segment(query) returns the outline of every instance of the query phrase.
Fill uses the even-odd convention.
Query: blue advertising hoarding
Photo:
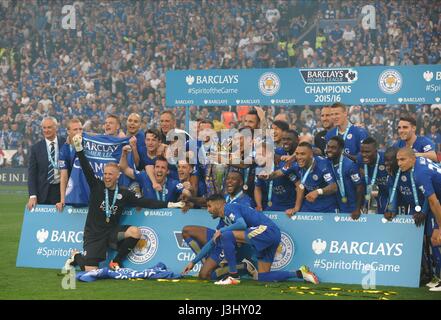
[[[398,216],[391,222],[386,221],[381,215],[362,215],[358,221],[353,221],[348,214],[298,214],[291,220],[281,212],[267,212],[268,216],[282,229],[282,249],[276,256],[272,270],[294,270],[304,264],[309,266],[318,276],[322,282],[361,284],[370,270],[374,270],[375,284],[380,285],[418,287],[419,281],[422,246],[423,228],[416,227],[411,216]],[[186,214],[174,209],[151,210],[145,209],[138,211],[132,209],[125,211],[120,223],[139,226],[143,237],[124,263],[126,267],[142,270],[152,266],[159,262],[164,262],[173,272],[180,272],[194,256],[183,240],[181,232],[184,225],[200,225],[214,228],[217,224],[205,210],[191,210]],[[25,209],[22,231],[17,259],[17,267],[28,267],[61,269],[71,250],[75,249],[82,250],[83,230],[88,208],[77,208],[67,207],[60,213],[52,206],[39,205],[32,213]],[[196,274],[200,267],[198,263],[191,274]]]
[[[355,105],[398,104],[432,104],[441,102],[441,65],[419,65],[415,66],[382,66],[304,69],[300,68],[262,69],[199,70],[167,71],[166,76],[166,105],[170,107],[193,106],[268,105],[323,105],[341,102],[345,104]]]

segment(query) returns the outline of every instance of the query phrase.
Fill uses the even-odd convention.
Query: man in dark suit
[[[31,149],[28,170],[28,182],[29,200],[27,206],[29,210],[33,209],[37,204],[55,204],[60,201],[60,173],[58,167],[59,151],[65,140],[57,136],[57,122],[55,118],[47,117],[41,122],[44,139],[35,144]]]

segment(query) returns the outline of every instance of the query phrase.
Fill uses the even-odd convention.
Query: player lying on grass
[[[226,205],[224,196],[220,194],[211,195],[207,200],[207,208],[213,219],[219,218],[220,220],[212,239],[202,248],[200,252],[183,270],[183,274],[188,273],[194,266],[197,263],[213,249],[219,240],[222,245],[229,269],[229,274],[223,279],[214,283],[221,285],[233,285],[241,283],[237,270],[236,254],[235,250],[238,243],[249,243],[256,252],[258,263],[258,271],[257,280],[269,282],[274,281],[283,281],[296,278],[302,278],[307,281],[318,284],[318,279],[314,273],[310,272],[306,266],[303,266],[298,270],[294,272],[282,271],[271,271],[270,269],[281,240],[281,233],[279,228],[264,214],[249,207],[234,203]]]
[[[67,268],[71,265],[80,267],[84,271],[90,271],[98,268],[100,262],[106,259],[107,252],[110,247],[118,251],[116,256],[110,263],[109,268],[116,270],[121,267],[121,262],[126,256],[136,245],[141,236],[140,230],[134,226],[120,226],[119,221],[121,214],[126,206],[150,208],[172,208],[183,207],[184,203],[180,202],[176,203],[137,198],[136,195],[125,188],[119,188],[117,183],[120,173],[120,169],[116,163],[107,163],[104,167],[103,180],[96,178],[94,172],[84,154],[81,135],[76,135],[72,140],[83,171],[91,190],[90,195],[88,212],[84,230],[84,253],[73,252],[72,256],[66,261],[65,267]]]

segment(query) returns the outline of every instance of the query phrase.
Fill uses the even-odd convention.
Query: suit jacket
[[[29,196],[36,195],[38,204],[44,203],[47,198],[49,189],[48,173],[48,169],[49,163],[47,150],[46,143],[45,139],[39,141],[39,142],[32,146],[30,154],[28,170],[28,186]],[[58,140],[58,153],[65,142],[65,139],[57,136]]]

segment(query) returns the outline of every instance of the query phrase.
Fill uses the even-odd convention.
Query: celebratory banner
[[[383,66],[303,69],[299,68],[267,69],[192,70],[178,71],[167,71],[166,76],[166,103],[168,107],[193,106],[267,105],[321,105],[339,102],[350,105],[403,104],[432,104],[441,102],[441,65],[418,65],[414,66]]]
[[[83,147],[85,154],[97,177],[102,178],[103,175],[104,165],[109,162],[114,162],[118,163],[120,159],[123,146],[128,144],[130,137],[121,138],[107,135],[97,135],[93,136],[83,133]],[[72,170],[70,174],[65,197],[65,203],[74,205],[87,204],[88,202],[90,190],[78,159],[75,157]]]
[[[419,287],[419,282],[423,232],[423,227],[416,227],[411,216],[398,216],[391,222],[386,221],[381,215],[362,215],[358,221],[353,221],[348,214],[296,214],[291,221],[283,212],[267,212],[268,216],[282,229],[282,249],[276,256],[271,270],[296,270],[302,265],[308,265],[318,276],[322,282],[373,285],[386,285],[412,287]],[[173,272],[180,272],[195,256],[183,239],[181,231],[185,225],[199,225],[215,228],[217,224],[205,210],[191,210],[184,215],[180,210],[170,209],[155,210],[145,209],[138,211],[131,209],[124,212],[120,223],[139,226],[143,237],[124,263],[124,266],[137,270],[143,270],[162,262]],[[32,211],[25,210],[21,237],[16,267],[28,267],[61,269],[72,249],[82,250],[83,230],[88,208],[79,208],[65,207],[64,212],[58,213],[54,206],[39,205]],[[197,264],[191,274],[196,274],[202,265]]]

